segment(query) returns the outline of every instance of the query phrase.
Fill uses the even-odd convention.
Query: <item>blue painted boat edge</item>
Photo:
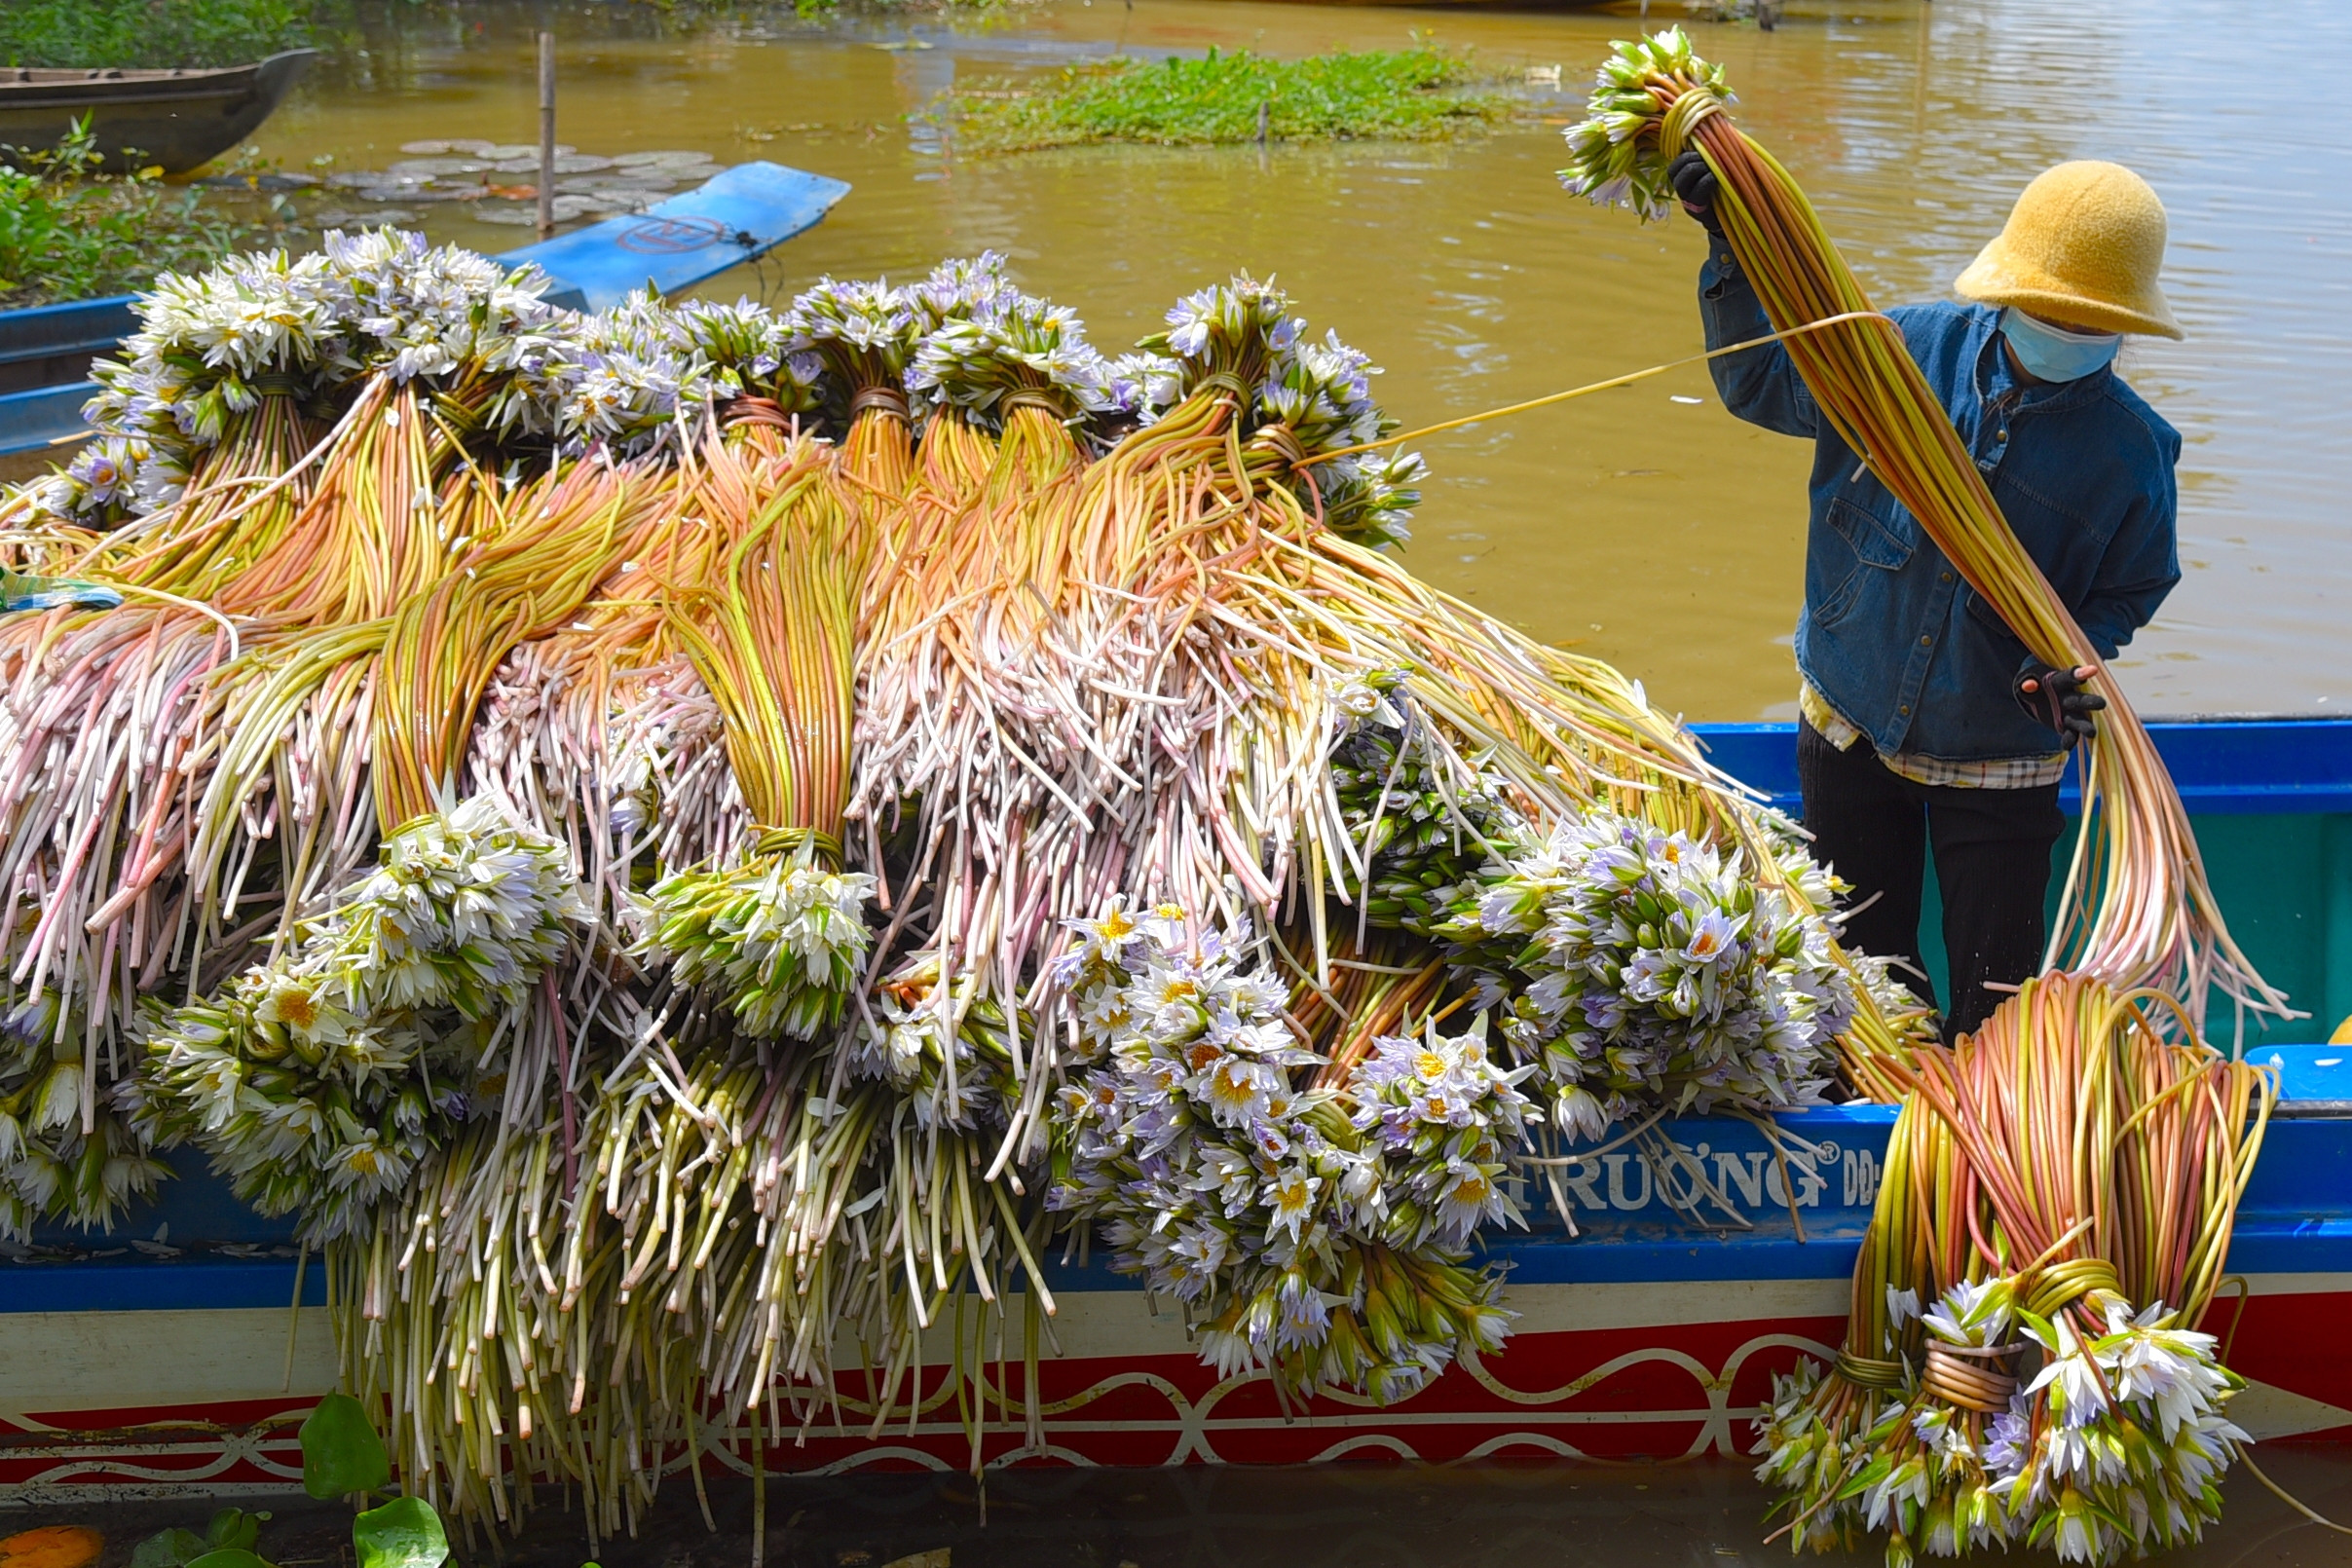
[[[1509,1286],[1645,1285],[1695,1286],[1848,1280],[1858,1252],[1859,1237],[1842,1234],[1756,1239],[1735,1236],[1651,1241],[1568,1241],[1530,1237],[1497,1241],[1471,1257],[1472,1267],[1501,1265]],[[148,1259],[12,1267],[0,1276],[0,1318],[21,1313],[283,1309],[291,1299],[296,1265],[288,1260]],[[2352,1219],[2291,1220],[2249,1215],[2234,1234],[2226,1267],[2232,1274],[2352,1276]],[[1057,1294],[1142,1294],[1139,1281],[1112,1273],[1099,1257],[1087,1264],[1048,1263],[1046,1281]],[[314,1258],[303,1275],[303,1305],[325,1305],[323,1270]]]
[[[2220,717],[2149,722],[2147,728],[2191,814],[2268,814],[2352,811],[2352,720],[2291,717]],[[1717,766],[1792,814],[1800,808],[1795,754],[1796,725],[1788,723],[1707,723],[1689,726]],[[2071,776],[2062,790],[2062,803],[2070,812],[2080,808],[2076,781]]]
[[[0,312],[0,365],[83,353],[106,353],[136,328],[138,296],[127,294]]]
[[[67,445],[92,433],[82,415],[83,406],[101,390],[95,382],[82,382],[0,394],[0,458]]]

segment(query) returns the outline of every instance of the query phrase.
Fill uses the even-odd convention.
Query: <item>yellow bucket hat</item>
[[[2017,307],[2077,330],[2184,336],[2157,282],[2167,240],[2167,217],[2160,199],[2143,178],[2118,164],[2079,160],[2055,166],[2033,180],[2019,197],[2004,227],[1954,283],[1960,295],[1985,303]]]

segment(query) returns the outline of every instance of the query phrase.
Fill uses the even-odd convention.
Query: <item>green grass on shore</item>
[[[1510,101],[1485,88],[1496,80],[1466,54],[1424,45],[1400,51],[1339,52],[1287,61],[1244,51],[1152,63],[1125,58],[1067,67],[1047,80],[993,79],[952,90],[929,112],[953,129],[958,146],[970,152],[1000,153],[1104,142],[1190,145],[1248,142],[1257,137],[1260,107],[1265,107],[1268,135],[1275,140],[1439,139],[1478,129],[1508,117]]]
[[[91,68],[198,67],[243,64],[308,42],[312,7],[307,0],[0,0],[0,65]]]
[[[151,174],[109,176],[95,172],[99,157],[86,127],[78,126],[59,147],[31,154],[23,170],[0,165],[0,311],[104,296],[143,289],[163,271],[201,269],[234,250],[284,244],[288,231],[280,224],[255,222],[231,212],[205,191],[168,187]]]

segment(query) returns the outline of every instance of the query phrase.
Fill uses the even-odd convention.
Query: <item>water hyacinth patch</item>
[[[1814,1102],[1833,1072],[1835,1038],[1855,1011],[1850,983],[1832,952],[1833,926],[1780,886],[1758,883],[1738,855],[1597,807],[1505,855],[1476,900],[1442,929],[1482,968],[1489,999],[1505,1006],[1504,1035],[1524,1060],[1540,1064],[1561,1132],[1595,1139],[1639,1102],[1705,1112],[1721,1106],[1774,1108]]]
[[[1479,1223],[1518,1217],[1499,1181],[1529,1112],[1512,1078],[1487,1063],[1481,1038],[1383,1041],[1348,1088],[1297,1089],[1292,1074],[1320,1060],[1301,1047],[1282,1017],[1287,989],[1250,966],[1250,945],[1164,908],[1139,916],[1115,900],[1101,918],[1081,922],[1064,968],[1089,1064],[1062,1094],[1049,1207],[1101,1227],[1117,1268],[1175,1297],[1202,1329],[1203,1357],[1228,1374],[1264,1367],[1285,1390],[1356,1389],[1387,1401],[1406,1397],[1446,1366],[1464,1344],[1491,1351],[1506,1332],[1494,1280],[1462,1267],[1462,1249]]]

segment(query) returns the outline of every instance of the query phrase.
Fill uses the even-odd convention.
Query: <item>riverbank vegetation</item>
[[[0,8],[0,65],[40,67],[109,68],[218,67],[244,64],[310,42],[313,7],[305,0],[7,0]]]
[[[932,107],[931,116],[952,128],[959,147],[972,152],[1006,153],[1088,143],[1117,142],[1173,145],[1241,143],[1252,140],[1438,139],[1472,131],[1509,117],[1511,102],[1493,88],[1502,80],[1466,52],[1418,45],[1400,51],[1338,52],[1284,60],[1246,51],[1150,62],[1128,57],[1074,65],[1045,78],[989,79],[950,91]]]
[[[113,295],[143,288],[162,271],[204,269],[229,251],[281,243],[282,225],[250,221],[208,193],[167,185],[153,173],[110,177],[96,172],[101,157],[85,124],[56,148],[25,156],[23,169],[0,165],[0,310]]]

